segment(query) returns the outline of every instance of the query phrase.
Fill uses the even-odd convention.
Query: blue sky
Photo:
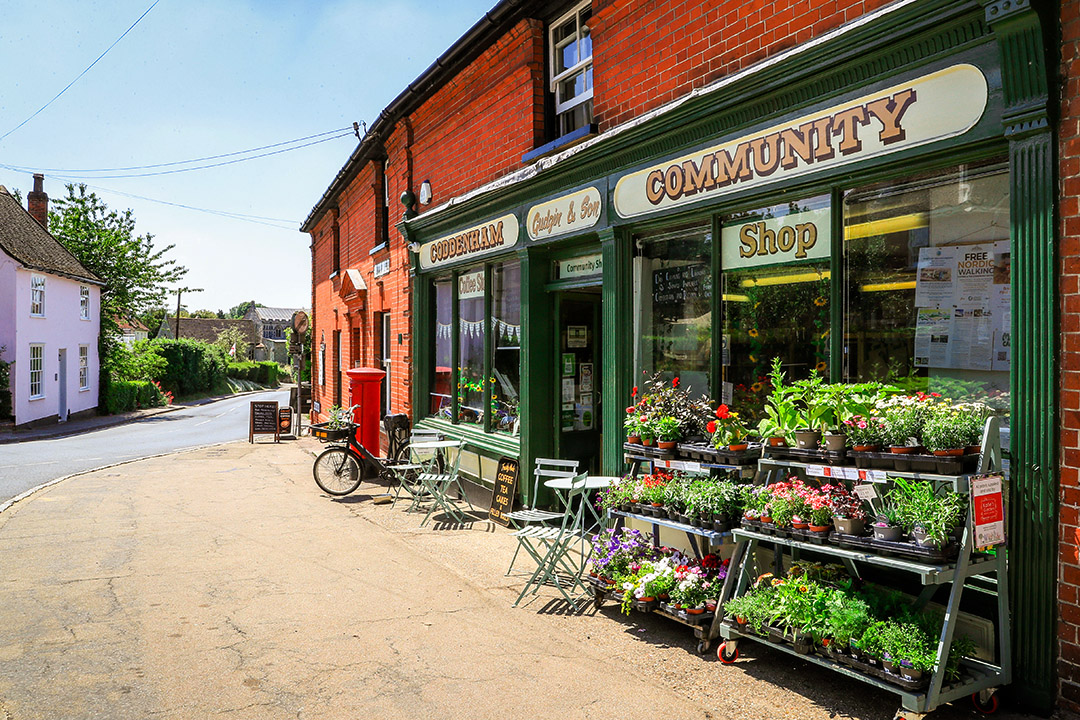
[[[112,208],[134,210],[138,234],[151,233],[159,245],[176,244],[171,256],[190,269],[185,284],[205,291],[183,299],[188,308],[225,309],[249,298],[274,307],[310,305],[310,238],[297,230],[357,143],[353,135],[274,156],[210,169],[159,176],[99,179],[101,174],[62,171],[150,165],[244,150],[373,121],[380,111],[492,6],[495,0],[451,2],[372,2],[361,0],[330,2],[161,0],[138,25],[58,100],[0,143],[0,165],[44,169],[46,193],[62,197],[67,176],[79,176]],[[38,3],[10,3],[5,7],[0,45],[0,136],[9,131],[56,95],[149,8],[153,0],[110,0],[102,2],[44,0]],[[190,206],[285,221],[257,224],[123,196],[119,192]],[[28,193],[32,186],[31,173],[0,168],[0,184]]]

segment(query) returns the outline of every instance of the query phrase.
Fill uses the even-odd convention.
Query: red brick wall
[[[1080,285],[1080,4],[1064,1],[1061,5],[1062,54],[1060,71],[1063,83],[1059,90],[1062,99],[1059,129],[1059,226],[1061,269],[1060,285],[1062,330],[1061,393],[1060,548],[1059,595],[1060,606],[1059,633],[1060,644],[1059,675],[1061,705],[1076,711],[1080,710],[1080,601],[1077,594],[1080,587],[1080,428]]]
[[[602,132],[682,96],[688,92],[818,36],[864,14],[887,4],[890,0],[746,0],[742,2],[690,3],[680,0],[633,2],[626,0],[596,0],[592,25],[594,48],[594,114]]]

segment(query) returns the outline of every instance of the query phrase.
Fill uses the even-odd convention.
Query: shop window
[[[453,297],[451,280],[443,279],[435,282],[433,295],[434,339],[434,357],[433,376],[431,380],[429,415],[452,420],[452,397],[450,393],[452,360],[453,328],[453,312],[452,305]]]
[[[550,90],[553,94],[558,126],[558,135],[562,136],[591,124],[593,120],[593,87],[592,42],[589,24],[591,17],[591,0],[580,4],[551,24],[549,43],[551,55],[550,64]]]
[[[635,360],[636,377],[658,373],[668,380],[678,376],[683,387],[695,393],[710,394],[710,354],[712,350],[712,236],[708,226],[698,226],[674,231],[635,237],[637,252],[634,262],[635,334],[636,339]]]
[[[767,376],[773,357],[780,357],[789,378],[804,378],[815,372],[829,377],[830,293],[830,197],[825,195],[722,216],[720,246],[722,329],[721,355],[722,399],[756,422],[769,389]]]
[[[457,278],[458,322],[458,366],[457,379],[458,421],[464,423],[484,423],[485,376],[484,364],[486,329],[485,300],[485,272],[483,267],[460,274]]]
[[[846,268],[844,288],[845,377],[853,381],[884,380],[911,391],[937,392],[959,401],[982,401],[1005,414],[1009,408],[1010,332],[1011,309],[1008,171],[1002,162],[960,167],[851,190],[844,195],[844,257]]]
[[[520,264],[516,261],[494,265],[491,272],[492,284],[491,296],[492,300],[492,361],[491,405],[493,414],[492,425],[493,430],[518,434],[518,412],[520,388],[520,347],[521,343],[520,298]]]

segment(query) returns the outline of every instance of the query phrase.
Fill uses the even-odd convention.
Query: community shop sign
[[[830,254],[830,208],[798,212],[779,217],[758,219],[738,224],[726,225],[721,230],[721,267],[725,269],[736,269],[814,259],[827,258]]]
[[[885,155],[961,135],[975,125],[983,115],[988,99],[987,81],[979,69],[969,64],[960,64],[809,115],[624,176],[617,183],[614,194],[615,211],[624,218],[689,204],[744,188],[759,187],[815,172]]]
[[[422,244],[420,251],[420,268],[427,270],[451,263],[475,258],[514,246],[518,241],[519,227],[516,215],[509,214],[445,237]]]
[[[531,207],[528,213],[527,231],[531,240],[538,240],[589,228],[593,226],[599,221],[601,212],[601,193],[594,186],[586,189],[554,199],[548,202]]]

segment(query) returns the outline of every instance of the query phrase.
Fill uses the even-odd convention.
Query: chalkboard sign
[[[493,521],[505,526],[509,526],[510,522],[508,514],[512,511],[519,471],[519,463],[517,459],[506,457],[502,457],[499,462],[495,479],[491,504],[488,517]]]
[[[280,437],[278,405],[276,401],[268,402],[251,401],[250,407],[249,443],[253,443],[255,434],[273,434],[275,442],[279,442]]]
[[[281,407],[278,411],[278,417],[279,431],[281,435],[292,435],[292,407]]]
[[[711,269],[708,264],[695,263],[653,270],[653,291],[654,313],[682,318],[684,305],[693,308],[707,307],[712,294]]]

